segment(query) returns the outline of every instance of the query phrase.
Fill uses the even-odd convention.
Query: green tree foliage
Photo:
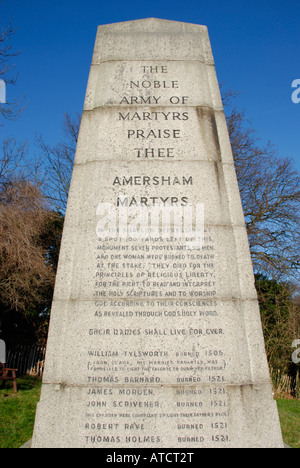
[[[279,282],[273,279],[269,279],[262,275],[256,275],[256,287],[258,294],[266,351],[270,367],[281,370],[284,372],[288,372],[291,365],[292,343],[298,337],[297,335],[300,331],[299,325],[300,307],[295,302],[293,296],[293,288],[289,284]]]

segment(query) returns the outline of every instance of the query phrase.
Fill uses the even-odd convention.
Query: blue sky
[[[300,137],[300,105],[292,102],[292,82],[300,77],[300,0],[294,0],[185,0],[164,0],[125,1],[117,0],[110,2],[106,0],[44,0],[3,0],[0,4],[0,24],[2,28],[11,20],[17,31],[12,40],[13,48],[22,52],[15,60],[15,69],[19,74],[17,85],[7,90],[9,100],[27,94],[28,105],[25,112],[17,122],[7,123],[0,130],[1,136],[14,136],[19,140],[33,141],[35,134],[41,134],[48,143],[57,143],[62,137],[63,112],[81,113],[82,109],[93,50],[97,26],[103,24],[152,17],[207,25],[209,31],[219,82],[224,82],[226,87],[234,89],[241,93],[236,100],[237,108],[244,110],[263,143],[270,139],[282,157],[292,157],[300,171],[299,141]]]

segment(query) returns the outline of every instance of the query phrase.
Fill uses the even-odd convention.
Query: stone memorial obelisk
[[[88,84],[65,222],[53,303],[41,397],[37,411],[32,447],[43,448],[194,448],[283,447],[277,408],[272,395],[247,236],[232,154],[207,28],[203,26],[150,18],[99,27]]]

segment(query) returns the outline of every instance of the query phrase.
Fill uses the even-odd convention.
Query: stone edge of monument
[[[237,267],[240,273],[238,284],[239,282],[239,287],[241,298],[245,299],[245,295],[247,297],[246,293],[250,290],[251,294],[250,295],[252,299],[252,292],[254,285],[254,279],[252,282],[252,278],[251,274],[250,273],[251,280],[247,282],[247,278],[249,278],[250,279],[247,275],[245,271],[245,263],[246,262],[242,261],[241,255],[243,252],[243,250],[246,254],[246,250],[248,247],[244,223],[240,223],[242,224],[240,226],[239,222],[237,226],[232,226],[236,228],[234,229],[233,230],[233,236],[232,240],[237,248],[233,251],[238,251],[237,247],[243,247],[240,252],[240,254],[237,258],[238,262]],[[113,48],[114,51],[114,49],[113,45],[114,46],[119,42],[121,43],[125,34],[116,34],[117,38],[114,38],[114,42],[109,36],[109,32],[108,34],[108,38],[104,38],[104,35],[102,35],[102,39],[109,39],[105,42],[108,50],[110,47],[109,54]],[[226,123],[225,121],[221,121],[222,125],[218,126],[217,127],[217,131],[219,128],[220,135],[217,135],[223,138],[223,143],[224,145],[224,141],[229,144],[229,140],[225,131],[225,127]],[[233,206],[229,203],[229,212],[231,220],[232,221],[234,220],[232,219],[238,220],[239,218],[240,213],[240,209],[238,209],[238,217],[236,214]],[[172,55],[175,50],[176,54],[177,53],[172,42],[174,38],[175,37],[171,37],[169,38],[169,42],[168,44],[172,46],[172,50],[170,49],[172,53],[172,54],[170,53],[171,58],[167,58],[166,60],[167,60],[173,61],[177,59],[173,56],[178,57],[178,55]],[[253,340],[251,340],[252,345],[251,348],[249,346],[248,352],[249,356],[254,356],[256,355],[255,351],[257,343],[256,342],[252,343]],[[198,48],[201,48],[202,41],[202,37],[200,37],[206,35],[209,33],[202,31],[204,32],[197,35],[198,43]],[[189,55],[187,56],[181,56],[181,60],[189,61],[192,60],[196,60],[194,55]],[[72,261],[74,260],[74,248],[72,247],[66,256],[67,257]],[[235,198],[232,193],[232,188],[230,185],[230,191],[228,188],[228,191],[227,195],[231,202]],[[153,20],[149,19],[148,22],[149,24],[152,21],[159,25],[160,24],[164,23],[165,21],[169,24],[170,23],[166,20]],[[129,37],[130,40],[126,42],[126,46],[124,46],[124,51],[129,45],[133,46],[133,37]],[[69,298],[70,300],[69,294],[71,290],[69,283],[67,281],[67,286],[66,291],[68,291],[68,296],[65,298],[67,303]],[[247,333],[247,323],[251,323],[249,319],[249,313],[247,317],[248,318],[247,322],[245,319],[244,327]],[[206,61],[205,62],[205,63],[208,67],[211,73],[214,73],[213,68],[209,65],[212,65]],[[129,27],[128,23],[137,23],[135,22],[140,21],[142,22],[143,20],[137,20],[133,22],[119,23],[118,23],[116,27],[121,24],[125,24]],[[144,61],[149,59],[147,57],[146,59],[142,56],[143,57],[138,56],[139,57],[134,59],[137,61],[141,60]],[[183,50],[185,45],[189,42],[186,37],[184,42],[184,40],[183,39],[182,50]],[[60,373],[60,377],[63,375],[61,366],[59,366],[58,372],[58,376]],[[111,62],[120,60],[114,56],[114,58],[112,53],[111,58]],[[257,337],[259,344],[262,343],[262,339],[261,334]],[[264,378],[262,382],[257,382],[258,384],[263,383],[267,384],[268,388],[269,386],[269,380],[268,378],[268,382],[264,382]],[[225,170],[225,166],[227,168],[229,167],[224,164],[223,158],[221,158],[221,160],[223,164],[223,170]],[[262,370],[262,367],[267,368],[267,364],[266,362],[264,366],[258,366],[258,369]],[[251,266],[250,258],[247,262],[249,265],[249,274],[250,272]],[[115,26],[115,24],[113,25],[107,25],[108,30],[110,27],[110,32],[112,32],[112,30],[111,26]],[[75,229],[80,227],[76,224],[73,228],[71,225],[71,229]],[[64,280],[69,277],[66,270],[65,269],[66,276],[64,276]],[[102,67],[101,62],[96,64],[97,67]],[[75,300],[77,297],[77,295],[74,295],[74,297],[71,297],[71,300]],[[159,38],[160,42],[164,39],[163,38],[160,34]],[[83,230],[85,225],[80,223],[80,226]],[[57,354],[57,345],[55,345],[55,354]],[[134,49],[134,53],[138,53],[138,49]],[[251,376],[252,374],[252,379],[254,379],[254,374],[252,370]],[[133,32],[129,30],[128,37]],[[262,372],[262,377],[264,377],[266,372]],[[256,295],[254,296],[253,294],[253,299],[257,300]],[[103,57],[103,56],[98,55],[102,61]],[[61,300],[64,299],[64,296],[58,298]],[[245,335],[247,338],[250,334],[246,333]],[[154,49],[152,45],[151,53],[152,53]],[[123,58],[123,61],[128,60],[126,55],[126,59]],[[71,209],[71,212],[75,213],[76,211],[74,212],[74,206],[72,211]],[[49,383],[49,384],[53,383],[50,378]],[[245,413],[245,420],[247,420],[247,416]],[[54,418],[53,419],[54,425],[56,425]],[[183,25],[187,23],[179,23],[179,24]],[[196,42],[190,41],[194,45]],[[258,319],[259,313],[257,313],[257,321]],[[132,57],[128,59],[133,61]],[[146,44],[145,40],[145,36],[144,39],[144,44]],[[201,28],[201,26],[197,26],[197,28]],[[54,379],[54,383],[58,381]],[[274,401],[274,408],[276,404]],[[104,28],[101,25],[100,28]],[[150,36],[147,36],[148,40]],[[130,48],[130,52],[132,53],[132,51]],[[74,385],[77,382],[73,382]],[[247,412],[250,414],[251,412],[252,411]],[[247,443],[250,443],[249,439]],[[69,266],[72,265],[70,262]],[[138,37],[140,38],[142,34]],[[105,43],[104,45],[104,50],[105,48]],[[80,185],[80,186],[82,190],[82,186]],[[68,206],[70,209],[70,204]],[[44,384],[47,381],[45,380]],[[144,35],[144,31],[143,29],[143,33]],[[120,42],[120,38],[122,39]],[[99,43],[100,39],[98,39]],[[228,176],[227,171],[226,174]],[[56,298],[57,300],[57,296],[55,296]],[[60,321],[60,325],[61,327],[61,323]],[[253,367],[253,363],[252,361],[252,365]],[[70,210],[69,208],[68,213]],[[78,292],[80,289],[79,287]],[[252,381],[251,384],[249,385],[252,385]],[[59,389],[56,390],[60,390],[60,387]],[[222,156],[224,156],[223,153]],[[190,34],[189,37],[190,39]],[[208,46],[207,49],[208,51]],[[74,264],[73,267],[74,269]],[[63,280],[62,283],[63,285]],[[63,408],[63,403],[62,406]]]
[[[23,449],[31,449],[32,447],[32,439],[31,439],[29,440],[28,440],[25,444],[18,448]],[[284,448],[287,449],[292,449],[292,447],[285,443],[284,444]]]
[[[95,65],[105,61],[111,61],[124,59],[123,51],[126,50],[127,56],[127,60],[175,60],[196,60],[204,62],[211,65],[215,65],[209,41],[207,26],[193,24],[154,18],[146,18],[144,19],[101,25],[98,28],[92,65]],[[123,41],[121,45],[119,41],[117,48],[113,38],[119,33],[123,33]],[[182,47],[182,36],[178,33],[184,33],[190,37]],[[163,37],[166,41],[168,51],[160,45]],[[138,43],[135,36],[133,37],[137,32],[139,35],[139,39]],[[170,34],[173,34],[171,43],[170,36]],[[176,25],[177,31],[173,30]],[[148,40],[150,35],[152,40]],[[147,44],[146,48],[143,47]]]

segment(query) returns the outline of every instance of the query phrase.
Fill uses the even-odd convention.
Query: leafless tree
[[[26,173],[29,173],[25,169],[26,165],[25,161],[27,156],[27,144],[25,143],[18,144],[14,138],[4,138],[0,144],[0,188],[3,188],[3,186],[13,179],[17,177],[20,179],[26,177]]]
[[[73,167],[75,154],[77,143],[81,116],[78,114],[73,119],[67,112],[64,117],[63,132],[64,130],[64,140],[60,143],[54,146],[46,144],[41,136],[37,138],[37,145],[47,162],[47,177],[44,181],[44,187],[48,199],[54,208],[59,211],[64,212],[66,208]]]
[[[10,43],[11,38],[15,33],[15,31],[10,23],[6,28],[2,28],[0,32],[0,80],[4,81],[6,86],[15,84],[17,79],[17,75],[13,74],[13,71],[15,66],[12,62],[13,58],[19,55],[21,52],[14,52]],[[6,103],[0,103],[0,116],[3,119],[12,120],[16,120],[24,110],[26,104],[24,102],[25,96],[20,99],[15,101],[8,100]]]
[[[53,287],[54,273],[52,266],[48,264],[45,248],[41,239],[49,227],[49,219],[53,214],[48,210],[40,188],[25,180],[13,180],[2,185],[0,192],[0,288],[1,302],[15,310],[24,311],[30,307],[44,301],[45,288]]]
[[[299,241],[300,221],[299,213],[300,191],[300,178],[291,159],[279,157],[270,143],[264,145],[258,140],[255,130],[248,124],[244,113],[231,106],[231,99],[234,93],[229,93],[224,100],[227,113],[227,122],[243,206],[253,263],[256,271],[278,279],[285,279],[291,275],[297,275],[300,266],[299,249],[300,245]]]
[[[4,138],[0,143],[0,302],[5,308],[23,313],[31,307],[38,309],[40,303],[42,308],[53,289],[55,270],[53,259],[55,253],[49,252],[49,248],[55,249],[56,236],[58,243],[60,235],[52,232],[57,223],[61,222],[57,214],[51,211],[41,190],[40,174],[36,175],[36,166],[33,158],[28,157],[28,148],[26,143],[18,144],[14,138]]]

